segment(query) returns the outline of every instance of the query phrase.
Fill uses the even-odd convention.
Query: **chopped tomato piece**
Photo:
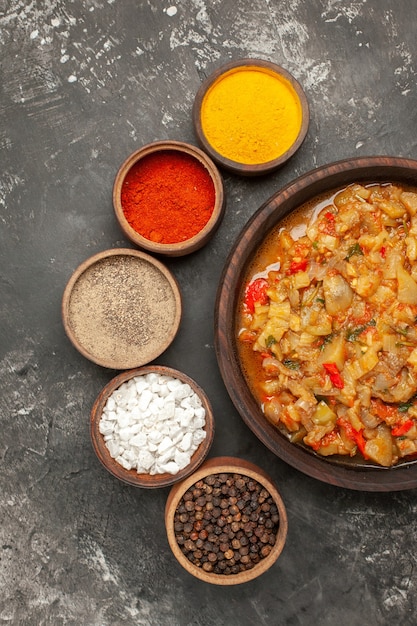
[[[409,419],[395,427],[391,429],[391,434],[394,436],[402,436],[406,434],[412,427],[414,424],[413,420]]]
[[[398,415],[398,409],[397,405],[391,405],[386,403],[379,399],[371,399],[371,405],[372,411],[380,418],[385,421],[390,420],[391,418],[391,422],[397,419]]]
[[[289,269],[287,273],[290,275],[294,274],[300,271],[305,271],[307,267],[307,259],[304,259],[300,261],[292,261],[290,265]]]
[[[348,420],[340,417],[337,421],[338,425],[344,428],[345,431],[348,438],[355,442],[359,450],[364,458],[367,459],[368,457],[365,451],[365,446],[366,442],[364,437],[362,431],[356,431]]]
[[[323,366],[328,374],[332,383],[336,388],[343,389],[344,383],[342,376],[341,376],[336,363],[323,363]]]
[[[246,288],[244,302],[252,314],[254,311],[256,301],[262,304],[267,304],[269,300],[268,296],[266,291],[268,287],[268,283],[266,279],[262,278],[258,278],[248,284]]]

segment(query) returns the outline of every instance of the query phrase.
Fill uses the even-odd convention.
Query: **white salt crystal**
[[[174,462],[178,464],[179,469],[183,469],[184,468],[189,464],[190,460],[190,456],[189,454],[185,452],[181,452],[180,450],[176,450],[174,457]]]
[[[137,376],[139,377],[134,377],[135,385],[137,394],[141,394],[144,390],[145,389],[147,389],[149,385],[146,379],[146,377],[142,376]]]
[[[178,447],[181,451],[185,451],[189,450],[192,443],[193,435],[191,432],[187,432],[182,439],[178,446]]]
[[[156,443],[156,444],[160,443],[163,437],[162,433],[158,430],[157,429],[153,429],[149,432],[148,437],[148,441],[152,443]]]
[[[183,429],[188,429],[194,417],[194,411],[191,409],[182,409],[180,419],[180,424]]]
[[[197,446],[205,439],[207,434],[206,431],[202,430],[199,429],[192,434],[192,439],[193,443],[197,445]]]
[[[129,413],[124,410],[119,410],[121,411],[117,411],[117,419],[118,427],[120,428],[124,428],[128,426],[129,426],[130,422],[131,422]]]
[[[112,439],[107,442],[106,441],[106,445],[112,458],[116,458],[120,454],[121,450],[119,443]]]
[[[111,395],[106,402],[106,407],[109,412],[115,411],[116,403],[113,397]]]
[[[132,435],[131,430],[129,427],[127,427],[119,430],[119,437],[122,442],[127,441],[131,438]]]
[[[172,391],[177,388],[181,385],[184,384],[178,379],[172,378],[169,380],[167,380],[167,387],[168,387],[170,391]]]
[[[146,433],[140,432],[135,435],[129,439],[129,444],[132,446],[140,447],[144,447],[145,446],[147,442],[147,438]]]
[[[199,429],[203,428],[205,424],[205,420],[204,419],[196,418],[193,421],[193,428],[195,429]]]
[[[160,465],[162,471],[174,475],[178,473],[179,469],[178,465],[173,461],[171,461],[171,462],[163,464]]]
[[[191,392],[191,388],[188,384],[184,384],[175,388],[174,389],[174,394],[176,399],[178,400],[182,400],[189,397]]]
[[[121,455],[114,459],[123,467],[128,470],[132,469],[132,465]]]
[[[161,454],[167,450],[173,447],[173,443],[170,437],[166,436],[161,442],[158,447],[158,453]]]
[[[169,461],[173,460],[173,458],[175,454],[175,449],[176,448],[172,447],[166,451],[158,456],[158,463],[162,465],[166,464]]]
[[[145,389],[140,396],[138,404],[140,411],[145,411],[148,407],[153,397],[153,395],[150,389]]]
[[[145,470],[149,470],[154,462],[154,456],[149,451],[145,450],[141,450],[138,455],[138,462]]]
[[[101,420],[100,424],[99,425],[99,432],[103,435],[110,435],[113,433],[114,427],[114,423],[112,422]]]
[[[205,425],[205,410],[203,406],[199,406],[201,407],[196,407],[194,410],[194,414],[196,418],[203,420],[204,420],[203,425]]]

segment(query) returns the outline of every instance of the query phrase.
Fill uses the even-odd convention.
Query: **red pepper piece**
[[[326,212],[325,214],[325,218],[329,221],[335,221],[335,216],[334,214],[330,212]]]
[[[323,366],[328,374],[332,383],[336,388],[343,389],[344,385],[344,382],[336,364],[337,363],[323,363]]]
[[[406,434],[412,427],[414,424],[413,420],[410,419],[397,426],[393,427],[391,430],[391,434],[394,436],[402,436]]]
[[[347,437],[356,443],[357,447],[365,459],[369,458],[366,453],[365,450],[366,441],[363,435],[362,429],[359,431],[355,430],[349,421],[343,418],[339,418],[337,421],[338,424],[344,428],[346,433]]]
[[[365,452],[365,446],[366,442],[363,435],[362,431],[357,431],[353,429],[355,434],[355,441],[359,450],[364,458],[368,458]]]
[[[266,291],[268,287],[268,283],[266,279],[262,278],[258,278],[248,284],[246,288],[244,301],[250,312],[254,313],[255,303],[258,302],[262,304],[267,304],[269,300],[268,296]]]
[[[300,261],[292,261],[290,265],[289,269],[287,273],[290,275],[294,274],[300,271],[305,271],[307,267],[307,259],[304,259]]]
[[[382,258],[385,258],[386,256],[386,247],[384,246],[383,245],[380,249],[380,253]]]

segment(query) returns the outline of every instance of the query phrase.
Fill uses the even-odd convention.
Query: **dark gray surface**
[[[176,2],[126,0],[48,1],[0,0],[0,290],[0,364],[1,386],[0,423],[0,623],[37,625],[146,626],[289,625],[415,625],[417,588],[416,551],[416,490],[386,494],[361,493],[332,487],[309,478],[277,459],[253,436],[233,408],[219,374],[213,346],[213,306],[219,275],[235,237],[253,212],[281,186],[314,167],[351,156],[383,154],[417,158],[415,0],[282,0],[183,0]],[[289,532],[286,548],[276,565],[258,580],[236,588],[215,588],[190,577],[175,561],[166,542],[163,515],[168,490],[146,491],[122,485],[100,466],[89,443],[89,412],[96,395],[116,373],[98,367],[78,354],[65,336],[60,317],[61,294],[73,270],[89,256],[104,249],[128,245],[116,224],[111,199],[113,180],[119,165],[131,151],[150,141],[167,138],[195,142],[191,118],[193,98],[204,77],[226,61],[248,56],[272,60],[292,72],[305,88],[311,107],[311,126],[301,151],[282,170],[263,179],[245,179],[223,173],[228,204],[222,226],[209,246],[189,257],[166,262],[180,283],[184,300],[184,317],[178,337],[158,362],[184,370],[204,387],[214,407],[217,431],[210,456],[230,454],[256,462],[272,475],[288,508]]]

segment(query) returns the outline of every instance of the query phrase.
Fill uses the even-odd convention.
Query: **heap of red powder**
[[[215,202],[215,188],[209,173],[202,163],[191,155],[173,150],[167,150],[148,154],[131,167],[124,180],[121,191],[121,203],[124,214],[128,222],[133,229],[148,240],[163,244],[178,243],[189,239],[199,233],[209,220],[212,214]]]

